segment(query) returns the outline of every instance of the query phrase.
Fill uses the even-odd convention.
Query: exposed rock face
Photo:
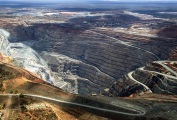
[[[109,92],[107,92],[107,95],[112,96],[129,96],[133,94],[139,94],[143,92],[147,92],[147,90],[141,85],[137,83],[140,82],[149,88],[153,93],[164,94],[176,95],[177,93],[177,85],[175,73],[176,71],[165,65],[165,61],[163,62],[157,61],[157,64],[156,62],[146,65],[145,67],[139,68],[132,72],[132,74],[130,74],[130,73],[119,80],[109,89]],[[173,64],[175,63],[176,65],[176,60],[175,62],[170,61],[169,64],[171,64],[171,66],[176,69],[176,66],[172,65]],[[134,79],[138,81],[139,82],[134,81]],[[132,77],[133,79],[130,78]],[[173,73],[174,71],[174,74]]]
[[[140,119],[138,120],[151,119],[168,119],[168,118],[173,120],[177,117],[176,112],[177,108],[176,104],[177,100],[176,101],[176,96],[152,94],[147,94],[133,98],[120,98],[100,96],[84,96],[69,94],[48,84],[34,75],[29,72],[25,70],[9,64],[0,64],[0,70],[1,80],[6,88],[2,90],[4,92],[1,96],[1,102],[6,102],[9,95],[4,93],[8,93],[10,88],[10,90],[18,91],[23,95],[14,95],[11,97],[16,97],[16,99],[12,99],[12,103],[16,103],[17,106],[14,108],[19,108],[22,99],[24,105],[33,105],[32,108],[36,108],[36,110],[32,112],[35,113],[37,109],[41,109],[41,105],[37,107],[30,103],[34,103],[34,99],[37,105],[40,104],[39,100],[42,100],[42,103],[51,101],[51,104],[45,104],[50,106],[55,104],[54,109],[58,111],[64,110],[61,114],[67,114],[67,116],[62,117],[65,119],[69,115],[65,111],[69,111],[69,114],[74,113],[74,116],[78,116],[81,114],[77,114],[76,115],[77,111],[85,113],[77,119],[85,119],[87,111],[91,111],[92,117],[87,118],[92,119],[94,114],[105,117],[111,119],[135,120]],[[62,101],[66,103],[61,105],[63,107],[59,106],[60,109],[57,109],[58,101]],[[17,100],[18,96],[20,101],[18,105]],[[70,109],[65,110],[65,106]],[[24,102],[24,101],[28,101],[27,100],[32,102]],[[103,114],[104,111],[107,114]],[[104,118],[98,118],[102,120]],[[73,112],[72,108],[75,110]],[[102,109],[105,111],[99,110]],[[83,108],[81,107],[86,106]],[[92,109],[89,108],[92,107]],[[100,108],[96,109],[95,108]],[[22,112],[25,113],[27,112]]]
[[[39,56],[37,52],[36,52],[28,46],[21,43],[9,43],[8,39],[9,35],[9,33],[3,30],[0,30],[0,51],[7,56],[10,56],[13,60],[13,64],[14,64],[19,67],[21,67],[25,69],[30,71],[30,72],[34,73],[44,80],[50,83],[50,84],[54,84],[55,83],[55,79],[54,78],[51,74],[51,70],[48,67],[48,66],[43,59]],[[63,85],[63,87],[65,90],[68,86],[68,84],[65,84],[65,89]],[[65,82],[63,81],[62,81],[61,80],[61,84],[63,82],[62,86]],[[2,60],[1,62],[3,62]],[[59,85],[58,87],[60,87]]]
[[[114,82],[119,81],[122,76],[144,65],[156,60],[163,59],[168,59],[172,51],[175,47],[174,40],[169,41],[164,39],[152,38],[152,39],[144,37],[139,40],[137,36],[117,35],[120,37],[118,38],[110,31],[105,31],[97,29],[85,30],[86,29],[75,28],[59,25],[40,24],[20,29],[18,26],[18,32],[16,34],[22,42],[34,39],[31,47],[32,47],[39,52],[55,73],[59,78],[62,77],[63,80],[71,85],[71,87],[68,92],[80,94],[84,94],[103,93],[103,91],[111,86]],[[54,84],[61,87],[66,86],[58,81]],[[131,85],[133,83],[127,79],[127,83]],[[42,51],[46,51],[46,53],[42,53]],[[22,37],[25,36],[25,39]],[[123,79],[124,83],[126,83]],[[140,88],[143,86],[139,86]]]
[[[53,53],[42,52],[41,55],[44,59],[45,60],[49,62],[49,66],[51,66],[51,69],[59,76],[63,76],[61,77],[65,80],[64,81],[71,83],[72,87],[73,86],[68,92],[70,92],[80,94],[86,94],[101,93],[105,88],[109,88],[114,81],[116,81],[116,79],[102,72],[96,67],[92,65],[82,62],[82,61],[71,58],[64,55]],[[55,83],[57,87],[57,84],[61,84],[60,81]]]

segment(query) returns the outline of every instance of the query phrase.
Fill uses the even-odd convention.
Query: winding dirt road
[[[28,96],[32,97],[37,98],[48,100],[55,102],[64,104],[69,105],[73,105],[78,106],[82,108],[85,108],[93,110],[93,111],[106,112],[123,115],[130,116],[141,116],[145,115],[146,112],[147,111],[142,108],[137,106],[137,107],[134,105],[129,105],[129,107],[126,106],[128,105],[124,105],[116,106],[118,110],[119,108],[122,109],[122,108],[126,110],[127,108],[127,111],[133,111],[131,112],[124,112],[116,110],[103,108],[98,107],[84,104],[80,103],[71,102],[69,101],[61,100],[57,99],[44,96],[31,94],[23,94],[24,96]],[[21,94],[0,94],[0,96],[10,96],[10,97],[14,96],[18,96]],[[7,116],[6,119],[8,116],[7,114]],[[114,105],[113,103],[112,105]]]
[[[158,74],[168,78],[172,78],[168,80],[170,81],[177,82],[177,72],[172,69],[164,64],[162,63],[169,62],[177,62],[177,61],[171,61],[168,60],[164,61],[154,61],[154,63],[156,63],[160,65],[168,71],[172,73],[172,74],[176,76],[169,75],[162,73],[154,71],[146,70],[145,71],[144,67],[138,68],[139,70],[152,73]],[[137,80],[133,78],[132,73],[133,75],[133,71],[129,73],[128,72],[128,77],[132,80],[141,85],[149,92],[152,93],[152,92],[148,86],[147,86],[143,83],[142,83]]]

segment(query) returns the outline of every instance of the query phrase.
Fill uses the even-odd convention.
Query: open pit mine
[[[48,6],[44,4],[38,5],[30,4],[31,6],[21,3],[23,5],[15,7],[3,5],[0,9],[0,119],[11,120],[37,119],[56,120],[68,120],[73,119],[92,120],[107,120],[111,119],[120,120],[176,120],[177,116],[177,39],[177,24],[175,11],[177,7],[171,6],[172,11],[169,10],[169,6],[156,5],[151,10],[151,4],[147,4],[146,10],[140,3],[136,9],[132,3],[126,8],[121,8],[119,4],[114,5],[115,9],[105,8],[95,8],[91,9],[64,7]],[[99,3],[93,3],[92,7]],[[101,3],[106,5],[106,2]]]
[[[62,85],[68,84],[69,88],[66,90],[71,93],[87,95],[96,94],[106,94],[109,96],[115,95],[118,96],[128,96],[135,93],[138,91],[145,92],[162,93],[163,89],[169,88],[171,84],[165,83],[171,80],[167,80],[170,75],[174,78],[174,70],[173,72],[168,69],[164,68],[166,62],[171,62],[168,60],[174,56],[176,48],[175,40],[167,41],[169,40],[162,40],[157,38],[153,38],[152,40],[137,40],[132,40],[124,38],[123,39],[110,36],[115,32],[101,29],[93,29],[85,30],[81,28],[64,27],[59,25],[47,25],[41,24],[22,29],[21,31],[18,31],[19,36],[26,36],[24,31],[27,31],[27,33],[32,33],[28,37],[35,37],[32,39],[37,39],[36,41],[32,41],[33,43],[31,47],[38,51],[41,56],[48,64],[54,74],[64,81]],[[158,79],[160,75],[160,79],[166,79],[161,81],[164,85],[162,89],[161,86],[157,84],[158,80],[153,81],[153,79]],[[173,91],[168,93],[175,94],[175,85]],[[156,70],[156,66],[160,67],[157,69],[161,69],[165,71]],[[172,64],[176,64],[174,60],[172,60]],[[57,86],[57,82],[53,83]],[[156,88],[159,90],[152,90]],[[155,85],[158,87],[153,87]]]

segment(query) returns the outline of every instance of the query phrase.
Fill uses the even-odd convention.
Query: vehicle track
[[[158,74],[166,77],[169,78],[175,79],[176,81],[173,82],[176,82],[177,80],[177,74],[176,72],[164,64],[162,63],[167,62],[177,62],[177,61],[170,61],[166,60],[168,61],[154,61],[154,63],[156,63],[160,65],[166,69],[168,71],[169,71],[175,75],[176,76],[169,75],[162,73],[154,71],[146,70],[145,71],[144,67],[138,68],[139,70],[152,73]],[[128,77],[132,80],[141,85],[149,92],[152,93],[152,92],[149,87],[145,85],[145,84],[138,81],[139,80],[134,79],[132,75],[133,74],[133,70],[132,72],[128,73]],[[171,81],[173,81],[173,80],[168,79]]]
[[[55,102],[64,104],[71,105],[80,106],[78,107],[86,108],[98,111],[107,112],[117,114],[129,116],[142,116],[146,114],[146,112],[143,108],[137,107],[134,106],[136,105],[132,105],[132,108],[131,106],[127,107],[127,105],[115,106],[117,107],[123,109],[121,108],[126,109],[130,111],[131,109],[132,113],[124,112],[116,110],[109,109],[103,108],[98,107],[84,104],[72,102],[68,101],[62,100],[57,99],[43,96],[39,95],[29,94],[22,94],[25,96],[33,97],[42,99],[49,100]],[[0,94],[0,96],[18,96],[21,94]]]

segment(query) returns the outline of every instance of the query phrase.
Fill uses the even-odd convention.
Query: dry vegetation
[[[38,120],[36,119],[41,120],[48,120],[48,119],[52,120],[56,120],[57,118],[57,116],[54,111],[49,108],[45,109],[27,110],[25,106],[27,105],[31,105],[35,103],[37,104],[42,101],[35,99],[34,99],[30,97],[18,96],[19,97],[15,96],[17,97],[13,97],[11,106],[11,110],[12,110],[10,115],[9,118],[11,120],[25,120],[29,119]]]
[[[6,102],[8,97],[4,96],[0,96],[0,110],[4,109],[5,105]]]
[[[55,120],[59,119],[64,120],[74,120],[79,119],[88,120],[93,119],[97,120],[102,119],[106,119],[87,112],[81,109],[65,108],[59,106],[53,103],[51,103],[30,97],[25,97],[22,95],[18,95],[20,96],[13,96],[12,98],[12,102],[10,106],[11,110],[10,111],[9,120],[26,120],[30,119],[35,120]],[[12,93],[14,94],[19,93],[34,94],[46,96],[55,98],[64,99],[68,99],[66,100],[72,99],[72,96],[75,96],[67,93],[46,83],[31,73],[24,70],[20,68],[18,68],[8,64],[3,64],[1,69],[3,76],[2,81],[5,88],[3,92],[4,93]],[[44,103],[48,106],[46,109],[28,110],[27,110],[25,106],[28,105],[38,104],[39,103]],[[0,105],[3,105],[3,100],[6,101],[7,99],[6,97],[2,97],[0,101]],[[12,72],[12,74],[9,73]]]

